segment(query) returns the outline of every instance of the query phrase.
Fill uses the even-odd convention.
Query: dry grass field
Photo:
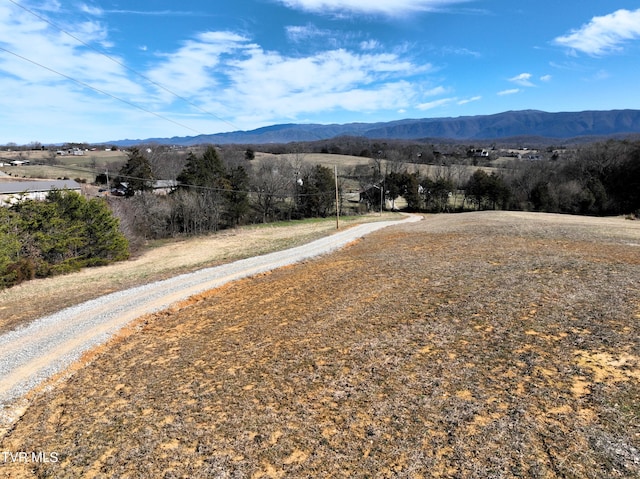
[[[426,217],[424,221],[385,229],[325,257],[234,283],[195,298],[171,310],[142,318],[103,348],[90,354],[70,378],[36,394],[22,418],[0,441],[0,451],[39,453],[55,462],[0,462],[0,477],[183,478],[213,477],[276,478],[302,477],[591,478],[640,477],[640,222],[539,214],[484,212]]]
[[[123,151],[86,151],[84,155],[80,156],[67,155],[61,156],[48,151],[25,151],[21,152],[15,151],[10,152],[0,151],[0,163],[17,159],[30,161],[30,165],[18,166],[8,166],[0,167],[0,172],[15,178],[29,178],[48,179],[65,177],[93,182],[96,176],[96,169],[101,172],[110,165],[118,165],[127,161],[127,153]],[[51,164],[49,160],[53,154],[55,158],[55,164]]]
[[[227,230],[195,238],[159,241],[148,245],[141,253],[127,261],[96,268],[88,268],[73,274],[29,281],[8,289],[0,290],[0,332],[5,332],[30,321],[76,304],[116,291],[168,278],[176,275],[241,259],[294,247],[336,232],[336,219],[329,218],[248,226]],[[340,229],[367,222],[401,219],[399,214],[385,213],[381,216],[377,214],[344,217],[340,218]]]

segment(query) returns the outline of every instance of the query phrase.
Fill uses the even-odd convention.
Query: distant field
[[[304,164],[314,165],[319,164],[333,170],[334,166],[337,166],[339,176],[351,175],[355,173],[365,177],[373,174],[374,161],[370,158],[346,155],[325,154],[317,153],[288,154],[276,155],[263,153],[256,153],[256,163],[271,159],[281,159],[289,161],[299,160]],[[395,165],[392,161],[382,160],[380,165],[383,172],[400,171],[406,170],[411,173],[417,173],[422,177],[426,176],[432,178],[444,177],[448,175],[460,184],[466,182],[475,171],[479,169],[489,173],[495,172],[499,174],[512,162],[508,161],[497,161],[494,166],[482,167],[467,165],[453,165],[449,166],[439,165],[432,165],[401,162]],[[346,181],[346,191],[353,190],[357,191],[359,187],[358,181]]]
[[[95,180],[96,171],[107,169],[111,165],[120,165],[128,159],[125,151],[86,151],[83,156],[63,155],[57,155],[53,156],[51,152],[43,151],[9,152],[3,151],[0,154],[0,161],[8,161],[16,159],[22,159],[29,160],[31,164],[23,166],[8,166],[0,167],[0,171],[14,177],[55,179],[64,177],[74,179],[79,178],[90,182]]]

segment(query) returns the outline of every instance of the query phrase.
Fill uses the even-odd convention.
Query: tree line
[[[165,195],[151,193],[156,177],[153,162],[137,148],[131,150],[126,164],[121,168],[115,181],[116,185],[126,185],[125,200],[112,197],[110,204],[121,221],[124,231],[135,245],[146,240],[182,235],[200,235],[243,224],[326,216],[335,212],[335,184],[333,172],[324,166],[303,164],[302,159],[275,159],[261,162],[255,166],[251,164],[252,151],[247,150],[242,158],[232,154],[223,159],[217,148],[210,145],[201,153],[189,152],[176,179],[173,191]]]
[[[405,199],[407,211],[446,212],[492,209],[515,210],[592,215],[632,214],[640,211],[640,141],[612,141],[579,147],[566,156],[554,154],[542,159],[513,160],[505,168],[487,168],[491,159],[472,157],[473,148],[455,147],[456,156],[445,156],[433,150],[420,161],[433,165],[428,175],[421,175],[415,164],[401,158],[421,157],[419,145],[401,144],[403,155],[396,149],[378,151],[368,166],[360,165],[343,174],[359,183],[364,209],[379,210],[381,203],[392,208],[399,197]],[[209,145],[201,153],[189,152],[175,176],[177,183],[175,191],[165,197],[150,193],[159,165],[138,149],[131,150],[128,161],[121,169],[117,182],[128,184],[128,201],[110,201],[129,238],[136,241],[180,235],[202,234],[242,224],[327,216],[335,213],[335,179],[332,171],[323,166],[306,164],[303,153],[290,144],[288,154],[257,162],[252,148],[219,148]],[[171,160],[175,170],[175,155]],[[372,143],[376,147],[385,145]]]
[[[515,160],[503,168],[479,168],[470,173],[473,168],[458,157],[454,163],[435,168],[435,172],[428,176],[421,176],[416,172],[409,173],[409,168],[384,175],[386,198],[391,200],[404,195],[409,210],[435,212],[492,209],[515,210],[586,215],[629,215],[640,216],[640,141],[610,141],[582,146],[564,158],[554,153],[545,159],[528,160]],[[373,197],[369,203],[375,204]]]
[[[45,201],[26,199],[11,206],[0,208],[0,289],[12,286],[27,280],[46,277],[78,270],[83,267],[105,265],[115,261],[126,259],[129,255],[129,247],[127,239],[119,229],[119,222],[104,200],[95,198],[88,200],[77,192],[53,190]]]

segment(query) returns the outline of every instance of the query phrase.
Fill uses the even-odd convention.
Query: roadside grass
[[[396,226],[375,233],[334,254],[231,284],[191,299],[176,309],[145,317],[93,355],[70,379],[50,390],[40,392],[12,431],[0,440],[0,451],[58,451],[60,462],[45,464],[0,464],[0,474],[14,477],[241,477],[572,478],[640,478],[640,223],[617,218],[601,219],[523,213],[485,212],[431,216],[419,223]]]
[[[5,332],[33,320],[87,300],[116,291],[236,260],[294,247],[335,232],[335,218],[318,219],[253,225],[221,231],[207,236],[190,238],[177,238],[150,242],[142,252],[135,255],[130,260],[96,268],[87,268],[79,272],[66,275],[29,281],[8,289],[0,290],[0,332]],[[387,213],[382,216],[375,214],[346,217],[341,222],[341,228],[367,222],[389,219],[400,219],[400,214]]]

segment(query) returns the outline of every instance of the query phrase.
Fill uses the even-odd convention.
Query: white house
[[[75,191],[80,192],[81,188],[80,184],[73,180],[41,180],[37,181],[0,181],[0,206],[8,206],[24,199],[44,200],[52,189]]]

